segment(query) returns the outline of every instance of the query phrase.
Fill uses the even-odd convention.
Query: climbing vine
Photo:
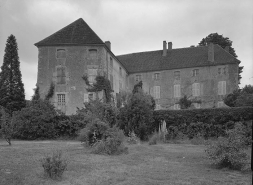
[[[88,77],[89,76],[85,75],[82,77],[88,87],[87,90],[89,92],[96,92],[103,91],[104,89],[106,101],[107,103],[111,102],[112,96],[111,94],[113,91],[111,87],[110,81],[106,78],[103,76],[96,76],[95,80],[96,82],[92,84],[89,83]]]

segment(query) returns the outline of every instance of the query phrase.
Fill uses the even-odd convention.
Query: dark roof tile
[[[208,62],[208,46],[196,47],[183,48],[175,49],[168,51],[167,56],[162,56],[162,50],[144,52],[122,55],[116,56],[119,60],[125,66],[129,73],[134,73],[152,71],[168,70],[175,69],[208,66],[213,65],[232,64],[236,64],[241,61],[238,60],[218,45],[214,45],[214,62]]]
[[[73,45],[92,44],[105,44],[88,25],[82,18],[80,18],[72,23],[53,34],[46,38],[35,44],[35,46],[39,46],[58,45]]]

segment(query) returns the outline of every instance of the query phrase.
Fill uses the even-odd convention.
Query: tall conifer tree
[[[25,103],[24,85],[22,82],[22,78],[20,68],[20,64],[18,54],[18,48],[15,36],[14,35],[10,35],[7,40],[3,64],[1,68],[0,77],[0,105],[4,107],[12,114],[13,111],[21,110],[25,106],[26,102]]]

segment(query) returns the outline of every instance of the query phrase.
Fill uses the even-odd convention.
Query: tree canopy
[[[0,105],[4,107],[12,114],[13,111],[21,110],[21,108],[25,107],[26,103],[25,100],[24,85],[22,82],[22,77],[20,69],[20,65],[18,53],[18,48],[15,36],[14,35],[10,35],[7,40],[4,57],[3,65],[1,66],[0,79]]]
[[[212,33],[210,34],[206,37],[202,39],[199,43],[199,46],[206,46],[211,43],[216,44],[217,44],[223,48],[224,50],[227,45],[229,48],[229,53],[236,58],[237,58],[237,54],[236,56],[235,50],[232,46],[232,41],[227,37],[222,36],[224,35],[220,35],[217,33]],[[238,77],[239,83],[240,85],[240,79],[242,78],[241,75],[243,68],[243,66],[239,66],[238,73]]]
[[[247,85],[242,89],[238,89],[233,91],[233,93],[228,94],[224,99],[224,103],[229,106],[232,107],[252,106],[253,106],[253,86],[251,85]]]

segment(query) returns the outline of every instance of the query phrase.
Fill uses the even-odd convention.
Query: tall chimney
[[[167,54],[167,45],[166,41],[163,41],[163,56],[166,56]]]
[[[208,61],[213,62],[214,62],[214,47],[213,43],[210,43],[208,46]]]
[[[105,41],[105,43],[109,50],[111,50],[111,45],[110,41]]]
[[[171,50],[172,50],[172,42],[168,42],[168,51]]]

